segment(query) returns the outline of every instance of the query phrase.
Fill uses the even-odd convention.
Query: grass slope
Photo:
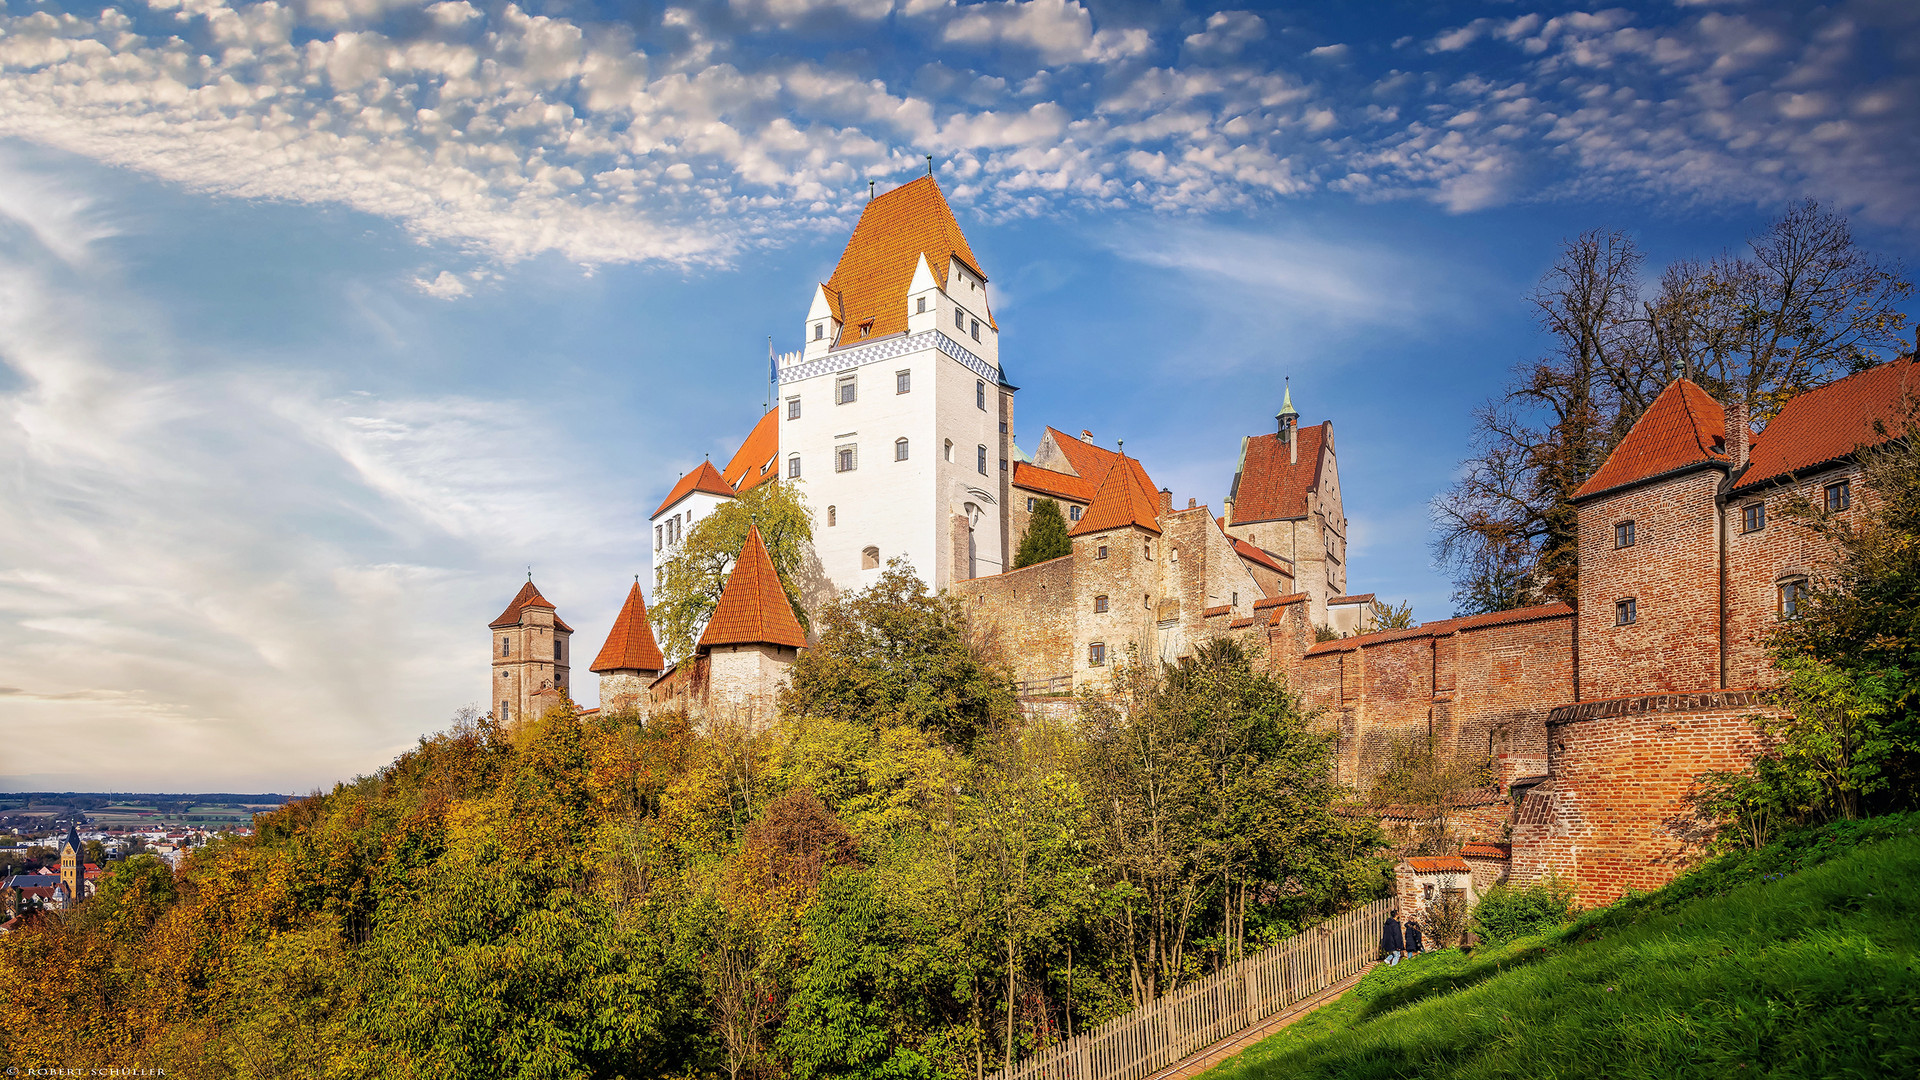
[[[1347,996],[1205,1074],[1205,1080],[1424,1077],[1471,1078],[1871,1077],[1920,1075],[1920,976],[1915,973],[1920,897],[1920,814],[1805,833],[1767,851],[1717,861],[1657,892],[1588,913],[1566,929],[1466,955],[1456,950],[1431,954],[1393,968],[1377,967]]]

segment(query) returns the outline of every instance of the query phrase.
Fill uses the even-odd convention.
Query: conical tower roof
[[[1298,413],[1291,400],[1290,379],[1286,383],[1283,399],[1283,404],[1280,410],[1276,415],[1276,419],[1290,415],[1298,417]]]
[[[717,645],[740,644],[774,644],[798,648],[806,646],[806,637],[794,613],[756,525],[751,525],[748,536],[724,591],[709,620],[697,647],[703,651]]]
[[[516,625],[521,622],[523,610],[530,607],[556,610],[555,605],[543,597],[529,577],[507,608],[498,618],[490,623],[490,629]],[[571,634],[572,629],[556,615],[554,620],[556,628]]]
[[[1161,531],[1157,523],[1158,498],[1151,481],[1137,461],[1122,454],[1106,472],[1087,511],[1069,533],[1074,536],[1123,527],[1138,527],[1158,535]]]
[[[596,673],[624,670],[659,671],[665,667],[665,660],[650,626],[640,585],[636,579],[600,653],[589,670]]]

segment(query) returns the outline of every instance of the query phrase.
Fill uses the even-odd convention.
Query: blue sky
[[[1220,11],[1167,3],[748,0],[705,4],[175,0],[79,5],[0,0],[0,641],[0,787],[297,791],[372,769],[481,695],[489,621],[530,565],[590,657],[647,552],[646,516],[681,469],[733,450],[763,404],[766,340],[796,348],[812,284],[827,276],[866,195],[935,168],[993,284],[1024,447],[1048,424],[1126,443],[1160,482],[1218,508],[1241,435],[1267,429],[1289,375],[1305,422],[1334,420],[1353,539],[1351,585],[1444,617],[1450,585],[1429,566],[1427,505],[1465,453],[1470,409],[1541,346],[1522,299],[1566,237],[1598,224],[1631,229],[1649,253],[1649,278],[1669,259],[1736,248],[1791,199],[1812,196],[1850,215],[1864,244],[1911,267],[1920,255],[1920,9],[1908,2],[1663,4],[1379,3]]]

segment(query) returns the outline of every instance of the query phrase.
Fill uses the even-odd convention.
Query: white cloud
[[[1266,38],[1268,31],[1265,21],[1258,15],[1248,11],[1215,12],[1207,18],[1204,31],[1185,37],[1184,46],[1193,53],[1227,56],[1239,55],[1248,44]]]
[[[417,277],[411,280],[415,287],[427,294],[440,299],[452,300],[469,295],[470,289],[465,281],[446,270],[442,270],[432,279]]]
[[[953,8],[942,35],[944,42],[974,46],[1010,45],[1035,50],[1047,63],[1108,63],[1144,54],[1152,44],[1148,32],[1139,28],[1094,30],[1091,12],[1075,0],[993,0]]]

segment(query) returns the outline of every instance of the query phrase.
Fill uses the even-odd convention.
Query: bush
[[[1474,929],[1487,942],[1503,942],[1556,927],[1568,920],[1573,911],[1574,887],[1568,882],[1555,876],[1522,889],[1503,883],[1496,885],[1481,897],[1473,917]]]

